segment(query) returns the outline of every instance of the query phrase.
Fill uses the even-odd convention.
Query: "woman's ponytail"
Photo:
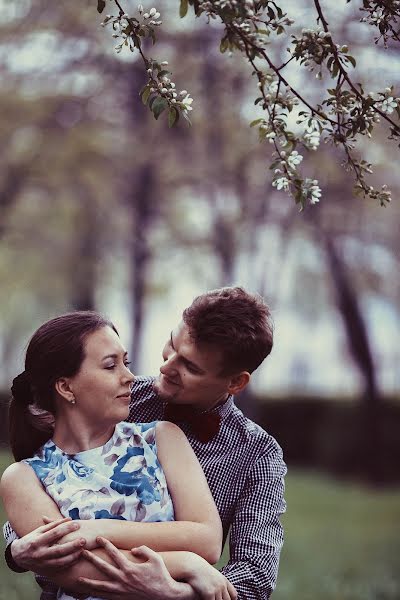
[[[52,435],[54,422],[54,418],[52,414],[34,407],[34,395],[29,375],[25,370],[14,379],[11,389],[12,397],[9,408],[9,436],[11,448],[16,461],[31,457],[35,451],[39,449]]]

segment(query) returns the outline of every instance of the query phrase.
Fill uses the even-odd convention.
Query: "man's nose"
[[[171,353],[167,358],[166,356],[164,363],[161,365],[160,370],[161,373],[166,375],[175,373],[177,372],[175,359],[176,357],[175,353]]]

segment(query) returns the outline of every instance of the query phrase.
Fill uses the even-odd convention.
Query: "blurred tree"
[[[198,100],[194,128],[169,128],[166,121],[153,122],[150,111],[144,112],[137,90],[146,82],[135,53],[127,57],[107,52],[108,38],[93,27],[93,6],[26,0],[14,9],[13,17],[1,26],[0,50],[4,59],[1,73],[5,85],[1,96],[0,127],[3,160],[0,169],[0,188],[10,180],[22,187],[2,195],[9,208],[1,213],[2,234],[0,268],[3,284],[1,305],[13,304],[1,336],[11,361],[10,345],[20,346],[19,336],[50,315],[68,308],[98,306],[115,292],[121,291],[132,322],[134,357],[141,353],[142,324],[152,295],[183,286],[207,288],[238,281],[265,294],[273,305],[281,301],[288,261],[296,263],[296,281],[302,281],[301,273],[309,274],[306,252],[294,252],[296,240],[302,236],[316,245],[307,220],[299,217],[296,210],[265,190],[265,145],[255,143],[255,130],[248,128],[248,121],[256,117],[246,65],[220,54],[215,49],[219,28],[191,28],[191,24],[170,22],[160,31],[159,47],[175,68],[175,81],[186,81]],[[351,239],[366,253],[376,243],[394,257],[398,243],[395,205],[387,215],[375,213],[370,205],[349,203],[350,189],[342,184],[337,162],[338,153],[326,148],[314,154],[309,166],[324,183],[332,201],[317,209],[323,226],[339,250]],[[375,271],[368,256],[359,270],[356,253],[346,252],[346,270],[361,310],[364,296],[375,288],[393,303],[399,290],[392,278]],[[292,307],[301,320],[328,310],[330,298],[305,284],[298,306],[293,299]],[[396,187],[395,156],[378,134],[373,149],[387,176]],[[325,290],[330,278],[319,272],[308,279]],[[308,93],[314,98],[320,93],[309,86]],[[165,8],[177,5],[175,0],[164,4]]]

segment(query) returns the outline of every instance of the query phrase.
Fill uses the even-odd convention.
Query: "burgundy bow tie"
[[[218,433],[220,425],[221,419],[220,415],[213,413],[195,413],[192,407],[171,404],[167,404],[164,410],[163,419],[177,424],[181,423],[185,423],[189,425],[191,430],[197,439],[202,442],[205,443],[209,441]]]

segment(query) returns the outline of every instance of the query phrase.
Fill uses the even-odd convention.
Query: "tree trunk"
[[[351,278],[329,234],[323,233],[322,237],[325,249],[327,262],[336,293],[336,302],[346,333],[349,350],[364,382],[364,388],[361,400],[363,408],[362,412],[364,424],[364,434],[360,450],[365,467],[365,474],[370,482],[376,484],[380,483],[380,464],[381,430],[379,422],[379,395],[374,364],[366,326]]]

